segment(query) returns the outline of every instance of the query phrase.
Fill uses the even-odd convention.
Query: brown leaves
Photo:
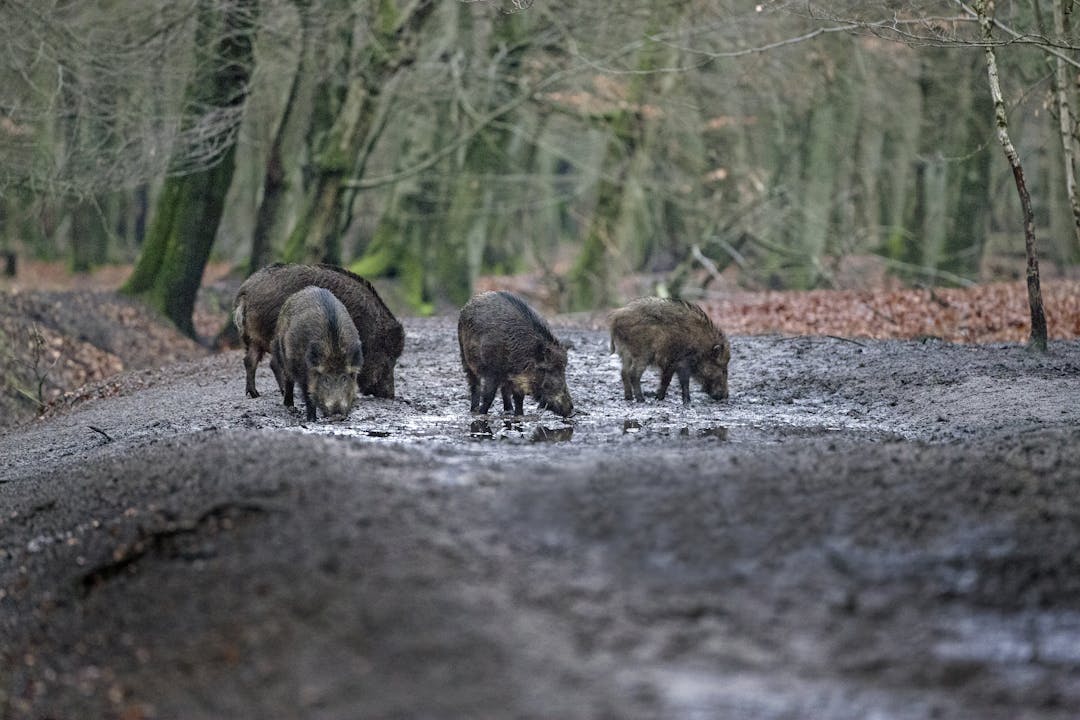
[[[701,303],[713,318],[730,334],[785,333],[880,338],[936,337],[947,341],[968,343],[1025,342],[1030,331],[1030,313],[1025,282],[1012,282],[981,285],[966,289],[934,288],[870,291],[829,291],[740,293],[721,300],[708,300]],[[1043,296],[1051,339],[1080,337],[1080,281],[1052,280],[1043,283]]]

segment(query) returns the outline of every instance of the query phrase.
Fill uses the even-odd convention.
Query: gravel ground
[[[246,399],[239,351],[120,376],[82,393],[48,418],[0,434],[0,718],[554,718],[1002,718],[1074,718],[1080,705],[1080,341],[1055,342],[1044,357],[1010,346],[778,337],[734,337],[730,402],[714,403],[697,390],[688,408],[677,399],[626,404],[605,333],[564,322],[555,332],[572,343],[567,380],[579,413],[567,421],[528,405],[525,418],[471,416],[451,317],[409,322],[394,401],[363,398],[346,422],[309,424],[282,406],[265,361],[257,376],[262,398]]]

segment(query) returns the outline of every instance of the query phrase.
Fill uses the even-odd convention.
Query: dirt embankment
[[[247,399],[238,351],[114,377],[115,393],[90,391],[42,421],[0,435],[0,714],[6,718],[506,718],[991,718],[1071,719],[1080,698],[1080,341],[1059,341],[1042,357],[1016,346],[769,336],[733,338],[730,402],[714,403],[695,388],[692,402],[625,403],[606,333],[576,323],[554,322],[556,333],[570,341],[568,384],[580,413],[565,421],[528,404],[524,418],[471,416],[450,318],[409,321],[395,400],[362,399],[347,422],[309,424],[281,405],[265,363],[257,377],[263,397]]]

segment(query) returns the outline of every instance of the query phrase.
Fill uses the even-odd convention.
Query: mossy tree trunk
[[[518,93],[522,59],[529,45],[523,17],[514,15],[499,18],[487,39],[472,52],[465,50],[480,34],[474,24],[475,9],[458,3],[441,16],[441,30],[428,52],[448,59],[446,85],[456,90],[437,102],[430,112],[440,120],[432,124],[428,118],[414,118],[400,139],[399,167],[417,167],[468,133],[471,138],[429,168],[396,182],[374,235],[351,269],[363,275],[390,275],[397,278],[408,303],[419,313],[431,311],[438,300],[461,306],[470,296],[475,278],[482,269],[510,272],[519,269],[525,244],[518,229],[512,227],[515,207],[523,200],[500,181],[507,173],[520,177],[533,163],[533,146],[520,138],[531,119],[512,112],[494,122],[486,114]]]
[[[961,108],[962,112],[953,122],[962,128],[961,144],[956,147],[974,149],[973,154],[956,163],[953,180],[948,191],[950,199],[950,229],[943,245],[942,257],[938,268],[963,277],[977,277],[987,236],[992,176],[992,147],[985,145],[986,131],[985,118],[993,114],[993,101],[986,92],[968,92],[963,94],[968,102]],[[977,68],[969,66],[967,70],[976,78]],[[961,87],[972,87],[968,82],[962,82]]]
[[[647,118],[647,101],[656,95],[660,79],[651,72],[672,62],[675,51],[666,46],[650,45],[643,50],[637,60],[637,72],[628,85],[625,99],[614,111],[588,119],[602,121],[610,133],[597,187],[595,205],[585,238],[569,277],[567,307],[572,310],[593,309],[612,305],[616,302],[615,279],[619,272],[632,269],[647,253],[648,233],[644,227],[654,215],[646,210],[642,187],[647,183],[639,176],[648,172],[647,154],[654,122]]]
[[[330,128],[320,136],[312,161],[316,176],[302,216],[292,231],[286,244],[285,259],[292,262],[341,262],[340,235],[347,221],[346,210],[351,191],[347,184],[355,174],[357,161],[372,141],[372,135],[377,129],[377,117],[382,89],[398,72],[414,63],[418,48],[420,30],[439,5],[433,0],[417,0],[402,14],[392,0],[379,0],[375,9],[375,16],[369,29],[372,36],[354,63],[352,80],[337,114],[316,108],[315,124]]]
[[[454,160],[455,166],[447,178],[453,178],[444,187],[447,199],[447,238],[429,237],[429,245],[434,249],[432,283],[452,303],[462,305],[470,297],[476,277],[482,272],[511,273],[520,269],[524,246],[519,224],[514,223],[515,209],[524,201],[521,194],[513,192],[502,179],[508,175],[525,174],[532,170],[535,145],[519,138],[527,132],[526,127],[535,120],[535,115],[516,112],[480,132]],[[487,66],[458,68],[458,76],[471,72],[486,77],[473,98],[455,98],[460,121],[468,104],[484,109],[495,107],[517,92],[515,84],[520,75],[525,52],[529,46],[525,18],[517,14],[499,18],[485,45],[477,49]],[[458,5],[458,36],[463,39],[475,35],[471,11],[466,5]],[[463,82],[459,79],[457,85],[464,94]]]
[[[110,231],[106,224],[104,215],[110,200],[102,195],[75,201],[71,209],[71,269],[75,272],[86,272],[107,261],[109,235]]]
[[[1064,57],[1057,55],[1048,61],[1054,66],[1053,84],[1054,104],[1057,112],[1059,140],[1063,151],[1061,167],[1068,204],[1072,219],[1071,235],[1073,240],[1072,251],[1063,255],[1080,257],[1080,185],[1077,180],[1078,153],[1080,153],[1080,125],[1077,118],[1078,100],[1078,86],[1070,76],[1070,70]],[[1051,8],[1053,37],[1059,42],[1067,42],[1072,33],[1073,0],[1050,0]],[[1039,2],[1036,0],[1033,4],[1043,30],[1047,31]]]
[[[310,2],[306,0],[296,0],[295,4],[299,17],[299,41],[298,60],[281,116],[270,147],[263,179],[263,192],[256,214],[248,272],[252,274],[270,262],[274,254],[273,240],[282,226],[286,196],[289,190],[289,179],[296,161],[286,154],[286,148],[303,115],[300,107],[306,98],[303,92],[305,80],[316,72],[315,64],[317,57],[311,46],[309,39],[311,33]]]
[[[211,167],[167,178],[157,200],[152,223],[138,262],[123,291],[141,297],[162,312],[186,334],[195,337],[192,315],[195,299],[221,217],[234,169],[235,137],[227,137],[227,148]],[[220,131],[234,134],[246,98],[253,60],[253,37],[256,0],[231,0],[227,2],[203,0],[199,5],[198,30],[196,38],[197,72],[188,88],[189,106],[202,109],[211,108],[223,113],[233,112],[236,122]]]

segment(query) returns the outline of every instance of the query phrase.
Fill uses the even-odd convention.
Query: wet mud
[[[240,352],[122,376],[43,419],[0,436],[0,718],[422,718],[1073,718],[1080,700],[1080,342],[1056,342],[1044,357],[1013,346],[960,346],[937,342],[733,337],[729,401],[716,403],[694,386],[691,405],[655,399],[656,371],[645,373],[645,403],[623,401],[618,365],[604,332],[555,321],[555,334],[571,343],[567,379],[576,412],[565,420],[526,401],[525,416],[471,414],[451,318],[408,321],[394,400],[362,397],[346,421],[307,423],[299,411],[283,407],[266,362],[256,375],[262,397],[246,399]]]

